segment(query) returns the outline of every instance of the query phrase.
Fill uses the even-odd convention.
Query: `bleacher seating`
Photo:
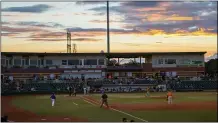
[[[69,86],[74,87],[78,87],[78,92],[82,92],[83,88],[83,83],[75,82],[52,82],[51,80],[48,82],[31,82],[26,84],[22,84],[18,92],[16,84],[11,83],[9,84],[2,83],[1,85],[2,93],[22,92],[34,92],[32,91],[39,92],[64,92],[68,91],[67,89]],[[195,91],[212,90],[216,90],[217,88],[217,81],[211,81],[207,80],[209,81],[173,81],[175,82],[172,81],[170,85],[170,88],[177,91]],[[113,88],[120,87],[140,87],[148,85],[148,86],[152,85],[153,86],[157,85],[157,82],[155,81],[143,80],[135,80],[135,82],[130,84],[122,83],[124,84],[116,84],[109,80],[99,80],[97,81],[89,81],[87,84],[87,85],[95,88],[102,87],[115,87]]]
[[[216,90],[217,88],[217,81],[180,81],[182,82],[178,82],[176,83],[171,85],[171,87],[175,90]]]

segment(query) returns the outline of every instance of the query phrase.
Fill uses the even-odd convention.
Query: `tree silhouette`
[[[218,65],[217,67],[218,61],[218,59],[213,59],[209,60],[209,61],[205,63],[205,72],[209,74],[213,74],[217,73],[217,69]]]
[[[115,59],[111,59],[110,61],[109,59],[108,66],[119,66],[119,64]]]
[[[126,65],[135,66],[140,64],[136,62],[137,61],[131,60],[127,63],[124,64]]]

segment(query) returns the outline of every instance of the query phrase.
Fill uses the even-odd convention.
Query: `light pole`
[[[107,53],[110,53],[110,39],[109,26],[109,1],[107,1]]]

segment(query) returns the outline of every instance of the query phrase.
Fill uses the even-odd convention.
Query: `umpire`
[[[102,102],[100,107],[101,109],[104,104],[108,107],[106,108],[109,108],[107,99],[108,97],[106,93],[103,93],[101,99],[102,97]]]

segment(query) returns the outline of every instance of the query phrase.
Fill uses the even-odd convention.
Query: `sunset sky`
[[[217,2],[154,2],[110,2],[110,32],[111,52],[163,52],[196,51],[207,51],[206,56],[214,55],[217,51]],[[66,29],[70,29],[72,36],[72,42],[77,43],[77,52],[99,52],[102,50],[107,51],[107,35],[106,30],[107,26],[106,21],[106,2],[25,2],[2,2],[2,50],[4,52],[66,52]]]

